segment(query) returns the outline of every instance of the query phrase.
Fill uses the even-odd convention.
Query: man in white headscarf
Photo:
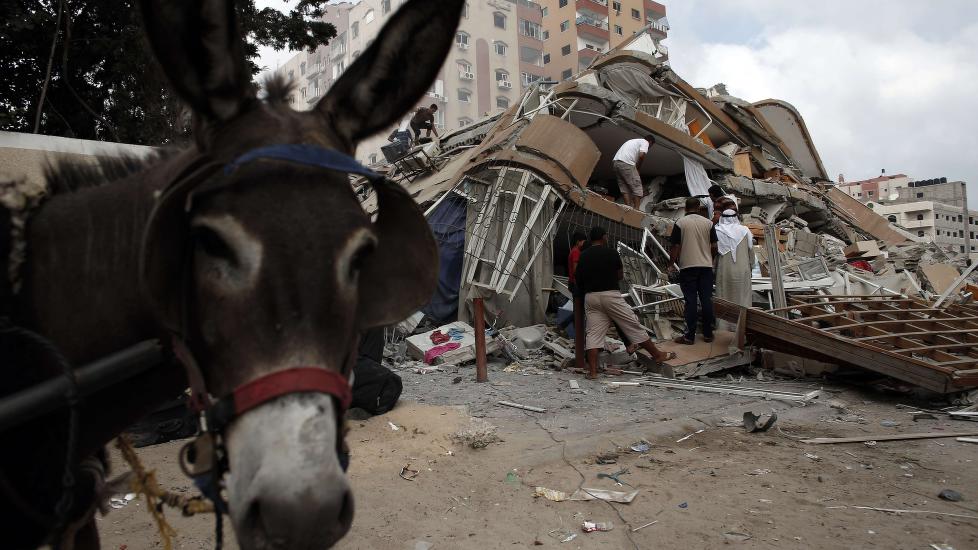
[[[717,259],[715,296],[748,308],[752,305],[751,273],[754,263],[753,238],[749,229],[740,223],[735,210],[727,209],[722,212],[719,221],[716,225],[718,261]]]

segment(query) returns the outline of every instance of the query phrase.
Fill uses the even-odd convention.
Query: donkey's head
[[[327,155],[325,149],[351,155],[358,142],[401,118],[428,90],[450,48],[464,0],[414,0],[401,7],[367,49],[310,112],[295,112],[283,101],[258,101],[247,69],[231,0],[178,1],[142,0],[150,43],[177,93],[194,110],[197,148],[205,163],[189,163],[157,203],[144,240],[143,282],[161,323],[184,337],[202,369],[209,393],[219,397],[282,370],[308,366],[342,373],[356,352],[359,331],[400,320],[426,301],[435,287],[437,251],[422,214],[405,191],[391,182],[375,181],[380,214],[373,222],[358,204],[342,165],[348,158]],[[352,499],[337,451],[343,441],[338,409],[328,393],[297,391],[269,400],[234,418],[224,431],[230,471],[227,480],[231,517],[242,548],[323,548],[345,535],[352,521]]]

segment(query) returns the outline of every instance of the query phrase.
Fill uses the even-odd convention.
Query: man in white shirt
[[[653,136],[649,135],[644,138],[631,139],[623,143],[613,158],[613,167],[619,188],[622,193],[625,204],[639,210],[641,200],[645,194],[638,170],[655,140]]]

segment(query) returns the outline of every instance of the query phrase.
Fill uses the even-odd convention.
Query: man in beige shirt
[[[701,320],[704,342],[713,342],[714,312],[712,296],[714,281],[713,258],[717,250],[717,235],[712,222],[699,214],[701,206],[700,200],[690,196],[686,201],[685,208],[686,214],[675,223],[670,240],[672,244],[671,259],[680,268],[679,279],[685,302],[686,333],[675,339],[676,342],[688,345],[694,344],[697,324],[698,310],[702,310]]]

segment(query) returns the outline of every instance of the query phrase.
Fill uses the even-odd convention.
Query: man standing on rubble
[[[628,351],[633,352],[642,347],[659,363],[675,357],[675,353],[668,353],[660,350],[652,343],[646,330],[640,323],[636,315],[621,296],[619,281],[623,279],[623,265],[617,252],[608,246],[605,228],[595,227],[590,230],[591,246],[582,252],[575,274],[578,291],[585,294],[586,336],[586,352],[590,378],[596,375],[599,350],[604,347],[606,334],[614,323],[626,341],[631,343]]]
[[[754,263],[753,238],[749,229],[738,221],[736,210],[728,209],[721,213],[720,221],[715,227],[717,238],[717,250],[718,254],[716,274],[716,296],[744,307],[751,307],[752,302],[751,274]]]
[[[680,268],[679,279],[685,302],[686,333],[676,338],[675,342],[688,345],[694,344],[697,325],[698,309],[703,308],[701,317],[704,342],[713,342],[714,316],[712,296],[714,279],[713,266],[713,257],[717,250],[717,234],[711,221],[699,214],[701,204],[699,199],[690,196],[685,203],[686,215],[675,222],[670,239],[671,245],[671,261]]]
[[[625,204],[639,210],[641,201],[644,195],[644,189],[639,173],[639,169],[648,152],[655,142],[654,136],[649,135],[644,138],[631,139],[623,143],[616,153],[613,159],[613,167],[619,188],[623,196]]]
[[[410,126],[414,134],[415,141],[420,141],[422,130],[426,130],[429,138],[433,132],[437,138],[438,136],[437,132],[434,127],[434,113],[438,111],[438,104],[432,104],[428,107],[420,107],[415,113],[410,122]]]

